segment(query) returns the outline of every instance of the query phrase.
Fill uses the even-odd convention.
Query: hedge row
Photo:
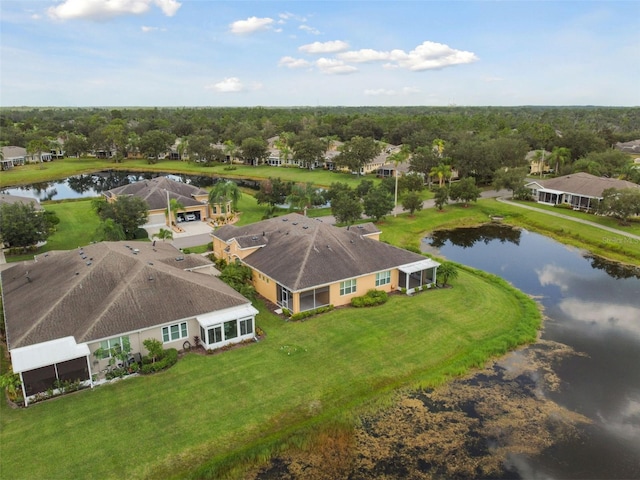
[[[141,369],[141,373],[145,374],[154,373],[163,370],[172,366],[177,363],[178,357],[178,351],[174,348],[164,350],[163,356],[154,363],[144,363]]]

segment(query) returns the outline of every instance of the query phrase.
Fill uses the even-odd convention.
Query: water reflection
[[[548,397],[563,407],[589,418],[593,423],[581,428],[575,438],[558,442],[539,454],[525,456],[517,454],[511,457],[511,465],[525,478],[640,478],[640,269],[608,262],[598,257],[586,256],[581,251],[523,230],[518,238],[511,230],[492,225],[489,229],[463,229],[453,232],[440,232],[422,243],[425,251],[429,246],[438,247],[441,255],[449,259],[500,275],[520,289],[540,299],[547,317],[541,339],[567,345],[574,353],[553,360],[553,371],[558,379],[558,388],[547,393]],[[507,356],[506,365],[522,361],[516,355]],[[540,347],[535,345],[528,350]]]
[[[202,188],[210,187],[223,178],[218,176],[194,175],[180,175],[157,172],[149,172],[139,173],[124,171],[107,171],[91,174],[76,175],[60,181],[40,182],[25,186],[4,189],[1,193],[36,198],[41,201],[70,199],[95,197],[106,191],[135,182],[152,179],[161,176],[165,176],[173,180],[193,185]],[[252,180],[243,180],[233,179],[240,186],[255,189],[259,189],[259,182]]]

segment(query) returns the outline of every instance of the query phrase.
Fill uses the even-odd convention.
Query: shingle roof
[[[30,197],[21,196],[5,194],[0,192],[0,204],[4,203],[5,204],[12,204],[21,203],[27,205],[32,204],[35,210],[43,210],[43,209],[38,199]]]
[[[234,239],[243,247],[261,247],[243,259],[246,264],[270,277],[293,291],[309,288],[376,272],[383,271],[426,259],[422,255],[407,251],[366,237],[366,233],[372,233],[373,229],[367,225],[361,229],[356,226],[348,228],[339,228],[295,213],[266,220],[242,227],[230,225],[224,226],[214,232],[214,236],[227,242]]]
[[[3,159],[6,160],[10,160],[10,159],[23,157],[27,155],[27,152],[26,148],[17,146],[6,146],[2,147]]]
[[[186,207],[203,205],[193,197],[197,195],[209,195],[206,190],[184,183],[175,181],[165,177],[158,177],[153,179],[140,181],[112,189],[103,194],[108,198],[121,195],[132,195],[137,196],[145,200],[149,206],[150,210],[158,210],[167,208],[167,192],[169,192],[169,197],[177,200]]]
[[[90,245],[77,250],[39,255],[36,261],[23,262],[1,272],[7,339],[11,349],[72,335],[78,343],[114,336],[127,332],[148,328],[172,321],[249,303],[247,299],[215,277],[184,270],[212,263],[198,255],[184,255],[170,244],[138,242],[103,242]]]
[[[622,180],[610,178],[599,177],[583,172],[580,172],[545,180],[537,180],[534,182],[540,184],[543,188],[563,192],[597,198],[601,198],[604,190],[611,188],[621,189],[632,188],[640,188],[640,185],[630,182]]]

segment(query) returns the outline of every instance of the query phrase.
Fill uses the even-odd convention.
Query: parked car
[[[194,214],[187,214],[184,217],[186,222],[187,221],[195,221],[196,219],[196,215]]]

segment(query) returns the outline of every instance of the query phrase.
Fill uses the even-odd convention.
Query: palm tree
[[[175,221],[176,215],[179,211],[184,211],[185,207],[180,201],[175,198],[169,198],[167,193],[168,205],[166,210],[165,208],[165,215],[168,221],[168,225],[172,225]]]
[[[395,188],[394,193],[394,216],[397,216],[396,207],[397,207],[398,191],[398,166],[403,163],[409,158],[410,152],[408,145],[402,145],[399,151],[395,152],[394,154],[390,155],[389,159],[394,163]]]
[[[449,261],[445,261],[439,266],[437,270],[437,274],[442,277],[443,287],[446,287],[449,279],[453,280],[453,279],[457,278],[459,273],[457,267],[454,263]]]
[[[433,150],[434,150],[439,158],[442,158],[445,147],[445,141],[441,139],[437,138],[433,140],[432,145]]]
[[[439,187],[443,187],[445,179],[449,179],[452,175],[451,166],[447,164],[443,163],[439,163],[438,165],[432,168],[429,174],[431,176],[437,176],[439,181]]]
[[[173,234],[170,230],[162,228],[156,233],[152,235],[153,238],[158,238],[162,240],[163,242],[168,239],[173,239]]]
[[[229,163],[232,164],[238,150],[238,148],[235,143],[231,140],[225,140],[227,141],[223,142],[225,155],[226,154],[229,158]]]
[[[188,151],[188,138],[186,137],[182,137],[179,141],[177,147],[177,153],[178,151],[180,161],[184,161],[184,158],[183,158],[185,151]]]
[[[569,148],[563,147],[554,147],[551,153],[549,160],[555,162],[555,166],[554,171],[556,175],[559,173],[559,168],[565,164],[569,160],[571,156],[571,152]]]
[[[304,214],[306,217],[306,211],[312,204],[315,193],[315,188],[312,183],[308,183],[304,185],[297,184],[292,187],[291,195],[286,197],[286,201],[290,204],[290,209],[296,208],[300,210],[304,210]]]
[[[540,176],[542,179],[544,168],[546,151],[544,149],[542,150],[537,150],[535,153],[534,158],[538,163]]]
[[[237,204],[241,196],[241,193],[236,183],[229,180],[221,180],[216,183],[209,194],[209,204],[226,204],[230,201],[232,204],[232,209],[237,211]]]

